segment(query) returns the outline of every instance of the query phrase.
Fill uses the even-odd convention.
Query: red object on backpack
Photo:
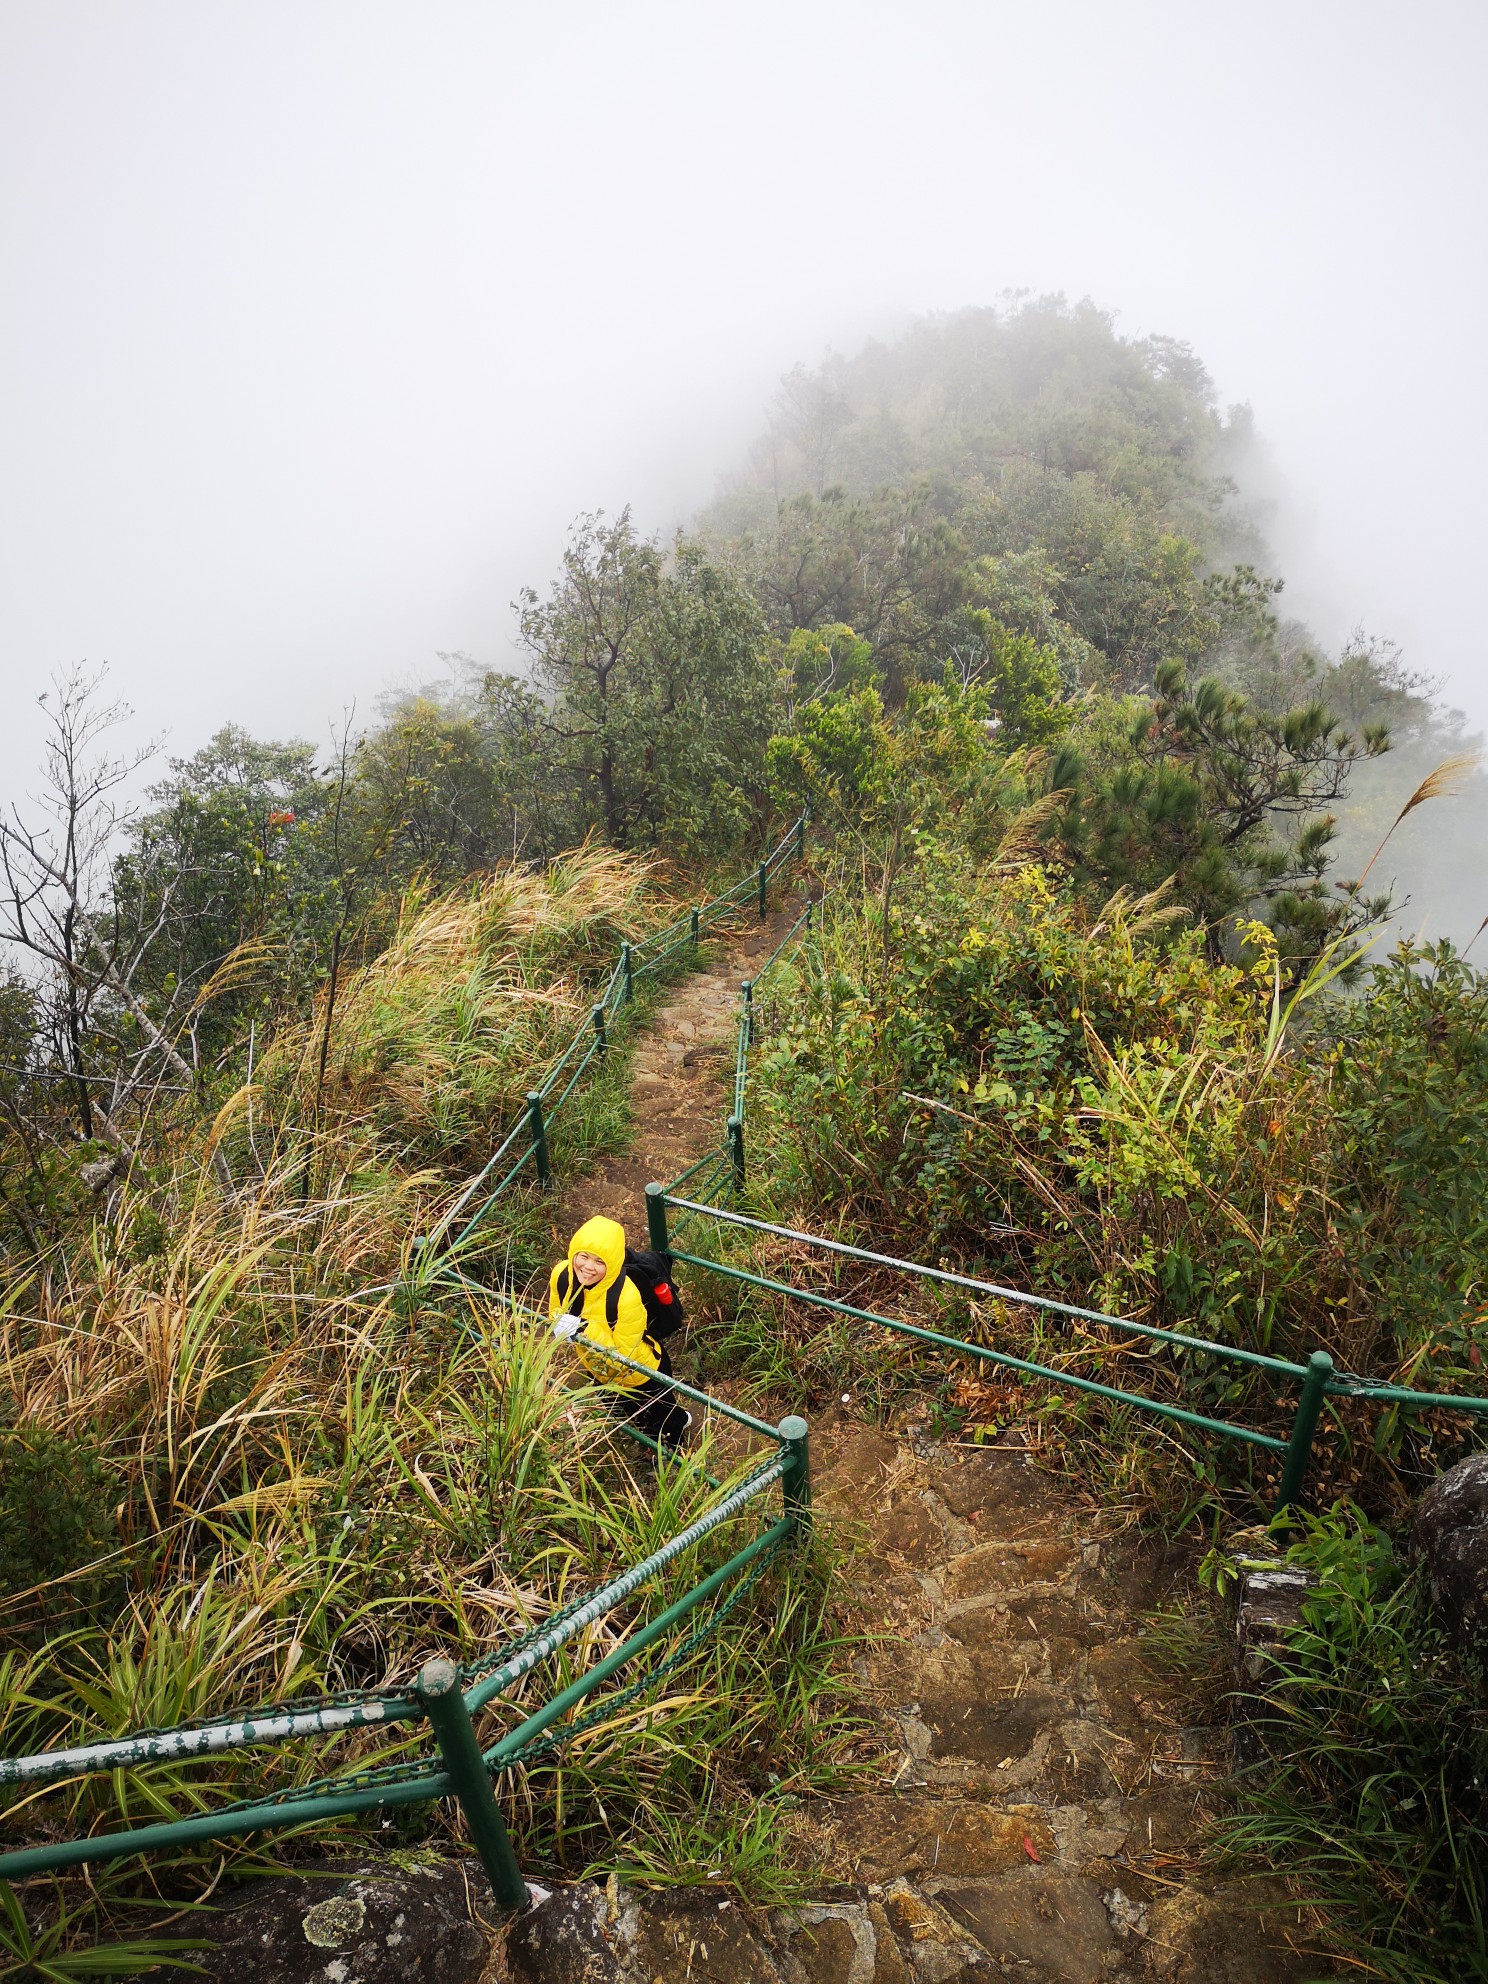
[[[658,1344],[679,1329],[684,1319],[683,1305],[680,1296],[670,1281],[672,1263],[669,1255],[650,1250],[634,1250],[627,1247],[622,1271],[607,1293],[606,1312],[612,1328],[617,1317],[620,1286],[628,1277],[640,1295],[648,1317],[647,1332]]]

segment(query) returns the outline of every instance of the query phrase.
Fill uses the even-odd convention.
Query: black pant
[[[678,1447],[687,1429],[688,1415],[670,1386],[654,1376],[627,1390],[609,1392],[608,1403],[612,1413],[668,1450]],[[659,1370],[662,1377],[670,1376],[672,1367],[665,1345],[661,1345]]]

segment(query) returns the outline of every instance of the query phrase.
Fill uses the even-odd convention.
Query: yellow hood
[[[595,1216],[584,1223],[573,1235],[568,1248],[568,1266],[572,1275],[574,1256],[579,1252],[591,1253],[604,1261],[606,1270],[604,1278],[590,1293],[603,1295],[618,1277],[623,1267],[626,1245],[624,1228],[616,1221],[604,1216]]]

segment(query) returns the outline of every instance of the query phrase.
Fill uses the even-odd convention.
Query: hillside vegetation
[[[1472,773],[1457,720],[1388,644],[1363,636],[1331,655],[1290,619],[1246,480],[1255,437],[1182,345],[1121,339],[1099,311],[1049,300],[956,316],[786,380],[759,443],[694,529],[658,544],[629,515],[588,517],[518,617],[530,671],[508,676],[455,656],[444,688],[404,699],[330,755],[228,729],[163,770],[142,813],[117,810],[127,772],[101,685],[79,672],[55,691],[46,807],[0,828],[14,966],[0,988],[0,1256],[6,1280],[0,1462],[8,1751],[316,1687],[387,1682],[627,1557],[662,1520],[642,1480],[495,1297],[434,1288],[416,1244],[479,1168],[554,1048],[583,1020],[619,939],[667,922],[808,805],[830,908],[821,949],[786,978],[769,1015],[753,1190],[796,1223],[1200,1335],[1443,1392],[1481,1387],[1488,1260],[1488,982],[1450,942],[1369,946],[1391,915],[1395,848]],[[1350,1688],[1313,1694],[1305,1780],[1261,1772],[1226,1847],[1302,1873],[1359,1959],[1403,1980],[1488,1976],[1475,1884],[1483,1877],[1482,1678],[1442,1644],[1387,1540],[1412,1492],[1473,1437],[1452,1415],[1357,1412],[1344,1405],[1325,1428],[1316,1481],[1339,1509],[1289,1540],[1327,1573],[1298,1660],[1313,1674],[1341,1647]],[[851,1748],[823,1594],[803,1570],[682,1700],[670,1734],[620,1735],[528,1791],[544,1851],[565,1866],[624,1860],[661,1876],[718,1855],[763,1893],[784,1877],[767,1792],[825,1781]],[[850,1391],[888,1411],[914,1386],[966,1437],[1037,1420],[1046,1450],[1171,1529],[1262,1520],[1275,1486],[1261,1469],[1035,1386],[990,1387],[762,1303],[739,1307],[711,1349],[768,1395],[789,1367],[798,1406]],[[1269,1425],[1266,1390],[1105,1338],[1057,1340],[1015,1307],[955,1310],[956,1327]],[[468,1264],[494,1292],[543,1266],[536,1196],[516,1194]],[[618,1052],[564,1131],[567,1168],[627,1134]],[[237,1780],[177,1770],[138,1790],[211,1802]],[[1370,1721],[1386,1657],[1359,1621],[1388,1619],[1396,1722]],[[171,1871],[172,1896],[200,1890],[203,1861]],[[102,1814],[82,1788],[50,1825]]]

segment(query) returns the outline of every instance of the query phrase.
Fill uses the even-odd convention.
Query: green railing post
[[[799,817],[796,827],[796,836],[794,854],[794,858],[799,861],[804,857],[806,821],[806,817],[804,813]]]
[[[456,1665],[445,1657],[429,1660],[418,1676],[414,1691],[433,1728],[442,1758],[480,1859],[489,1876],[497,1903],[505,1909],[525,1909],[530,1899],[497,1803],[461,1689]]]
[[[797,1541],[809,1536],[812,1524],[809,1454],[809,1428],[806,1419],[791,1414],[780,1421],[777,1430],[784,1448],[785,1470],[782,1477],[782,1491],[785,1514],[792,1520]]]
[[[808,900],[805,912],[804,928],[807,935],[811,934],[813,927],[813,915],[815,904]]]
[[[758,873],[758,909],[759,917],[763,920],[767,914],[767,896],[768,874],[767,864],[763,861],[759,864]]]
[[[605,1013],[603,1004],[594,1006],[592,1014],[592,1022],[598,1043],[598,1051],[602,1057],[607,1054],[608,1044]]]
[[[664,1254],[670,1252],[669,1245],[666,1202],[666,1188],[660,1183],[648,1183],[645,1188],[645,1196],[649,1246],[657,1252]]]
[[[741,992],[744,1023],[744,1041],[746,1048],[752,1047],[754,1043],[754,1031],[753,980],[746,979],[741,981]]]
[[[1317,1426],[1326,1398],[1326,1389],[1334,1369],[1333,1361],[1327,1352],[1317,1351],[1310,1356],[1285,1457],[1276,1513],[1280,1514],[1299,1498],[1308,1468]]]
[[[742,1120],[737,1116],[729,1116],[726,1128],[727,1146],[733,1169],[733,1182],[735,1190],[742,1190],[745,1183],[745,1159]]]
[[[539,1183],[546,1188],[551,1180],[552,1173],[541,1094],[533,1090],[526,1096],[531,1132],[535,1146],[535,1158]]]
[[[622,989],[621,1004],[628,1005],[633,998],[634,986],[634,972],[631,946],[629,942],[621,942]]]
[[[689,938],[692,946],[697,947],[700,940],[700,907],[694,906],[690,913],[690,923]]]

